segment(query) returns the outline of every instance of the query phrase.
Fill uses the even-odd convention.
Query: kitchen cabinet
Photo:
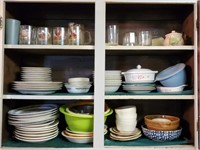
[[[1,101],[1,123],[0,128],[1,138],[1,149],[25,149],[28,147],[35,149],[49,149],[53,148],[62,149],[122,149],[120,148],[141,150],[154,149],[193,150],[198,149],[198,73],[197,23],[197,1],[193,0],[184,0],[176,2],[169,0],[158,1],[154,0],[149,1],[125,0],[77,0],[73,1],[67,0],[33,0],[29,1],[25,0],[4,0],[0,2],[0,14],[2,25],[0,32],[0,46],[1,52],[0,57],[1,63],[0,67],[1,71],[0,77]],[[75,144],[69,142],[60,135],[56,138],[50,141],[42,143],[33,143],[21,142],[13,138],[13,129],[8,123],[7,114],[8,110],[29,104],[54,103],[60,105],[72,102],[88,100],[94,101],[94,133],[93,144]],[[106,102],[113,109],[119,106],[128,105],[134,105],[137,107],[138,121],[138,129],[143,123],[143,117],[148,114],[165,114],[176,115],[180,117],[183,130],[180,140],[162,143],[149,140],[144,136],[136,140],[125,142],[114,141],[109,138],[109,133],[104,137],[103,133],[104,127],[103,109]],[[139,64],[146,68],[161,71],[170,66],[181,62],[187,65],[187,93],[173,95],[167,94],[159,94],[156,92],[141,95],[135,94],[129,94],[120,90],[113,94],[104,94],[104,90],[105,70],[119,70],[124,71],[134,68]],[[20,20],[22,24],[30,24],[34,26],[66,26],[70,22],[75,22],[84,24],[86,29],[91,33],[93,39],[91,45],[13,45],[5,44],[5,18],[14,18]],[[88,94],[80,95],[72,95],[66,92],[64,88],[57,93],[50,95],[25,95],[19,94],[12,90],[12,83],[16,80],[20,80],[20,66],[32,66],[51,67],[53,72],[52,77],[53,81],[67,82],[68,77],[82,76],[89,77],[94,84],[94,86]],[[133,31],[138,32],[141,30],[151,30],[154,37],[162,37],[173,30],[187,34],[187,40],[184,46],[123,46],[123,37],[126,32]],[[119,27],[119,45],[115,46],[108,46],[106,43],[106,26],[110,24],[117,24]],[[115,126],[115,116],[113,115],[108,117],[106,124],[110,127]],[[60,130],[64,130],[65,124],[63,116],[60,117]],[[93,70],[94,72],[94,82],[93,79]]]

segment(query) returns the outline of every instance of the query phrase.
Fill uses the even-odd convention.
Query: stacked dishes
[[[114,140],[121,141],[128,141],[137,139],[142,136],[141,131],[141,130],[137,128],[136,127],[134,131],[130,132],[125,132],[117,130],[115,127],[111,127],[113,128],[110,128],[110,138]]]
[[[181,135],[182,129],[179,125],[180,125],[180,121],[179,117],[167,115],[148,115],[144,117],[145,125],[142,126],[142,130],[144,134],[144,135],[153,140],[158,141],[168,141],[176,139]]]
[[[158,81],[160,82],[162,86],[157,86],[157,91],[164,93],[179,93],[183,91],[186,85],[186,78],[185,64],[183,63],[179,63],[177,64],[169,67],[160,72],[156,77],[156,81]]]
[[[52,82],[51,79],[51,68],[43,67],[22,67],[21,70],[21,80],[23,81],[14,81],[13,85],[13,89],[23,94],[51,94],[62,88],[62,82]]]
[[[53,104],[43,104],[41,105],[32,105],[19,108],[8,111],[8,123],[11,125],[15,126],[14,135],[15,138],[22,141],[31,142],[41,142],[50,140],[54,138],[58,135],[58,123],[60,123],[56,120],[58,117],[58,106]]]
[[[122,82],[121,77],[121,71],[119,70],[106,70],[105,73],[105,93],[109,94],[110,93],[116,92],[119,88],[120,87]]]
[[[94,106],[93,102],[87,101],[82,101],[84,102],[80,102],[70,105],[71,106],[64,105],[59,108],[60,112],[64,114],[65,116],[65,120],[68,127],[71,131],[80,132],[92,132],[93,130],[93,122],[94,114],[93,116],[94,110]],[[107,117],[112,114],[113,110],[106,105],[105,104],[104,122],[106,122]]]
[[[51,68],[45,67],[21,67],[21,77],[22,81],[28,82],[32,82],[36,81],[36,82],[40,81],[44,82],[42,81],[50,81],[52,80],[51,76],[52,70],[51,72]]]
[[[110,128],[110,138],[116,140],[124,141],[133,140],[139,138],[141,136],[141,132],[137,127],[136,129],[137,122],[137,118],[136,107],[134,106],[122,106],[124,107],[119,107],[115,109],[116,117],[116,127],[114,127]]]
[[[91,86],[91,84],[89,80],[89,78],[81,77],[77,77],[75,78],[70,78],[68,79],[68,83],[65,83],[65,86],[68,92],[71,93],[87,93],[89,90]]]
[[[159,71],[153,71],[149,69],[141,69],[143,68],[139,65],[138,64],[137,69],[132,69],[121,73],[124,75],[125,79],[125,81],[123,85],[123,90],[127,91],[131,93],[137,94],[141,94],[148,93],[154,90],[155,90],[155,83],[154,85],[155,74]]]
[[[61,132],[62,136],[63,136],[68,140],[71,142],[76,143],[89,143],[93,142],[93,132],[81,132],[73,131],[68,128],[65,128],[67,129]],[[104,134],[108,133],[107,132],[107,127],[105,124],[104,129]]]
[[[69,106],[64,105],[59,108],[60,112],[64,114],[65,116],[65,120],[67,125],[66,130],[62,131],[62,135],[67,139],[72,142],[77,143],[89,143],[93,141],[93,120],[94,114],[93,116],[94,110],[94,106],[93,102],[87,101],[83,101],[71,105]],[[111,109],[106,105],[105,104],[104,122],[106,121],[107,117],[108,116],[112,114],[113,110]],[[107,127],[105,124],[104,129],[104,134],[108,133],[107,132]]]

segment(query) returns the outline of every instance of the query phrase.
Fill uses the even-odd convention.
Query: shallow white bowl
[[[91,86],[90,84],[86,85],[73,85],[65,84],[65,86],[68,92],[71,93],[87,93],[89,90]]]
[[[126,105],[128,106],[123,106],[115,108],[115,113],[120,116],[124,116],[128,114],[136,114],[136,106],[132,105]]]
[[[106,86],[105,87],[105,93],[113,93],[117,91],[119,89],[120,85],[115,85],[111,86],[113,85],[109,86],[108,85]]]
[[[68,81],[69,83],[74,82],[89,82],[89,78],[81,77],[77,77],[73,78],[69,78]]]
[[[167,93],[175,93],[182,92],[184,90],[185,86],[188,86],[186,85],[180,85],[182,86],[172,87],[166,87],[158,86],[156,87],[158,92]]]

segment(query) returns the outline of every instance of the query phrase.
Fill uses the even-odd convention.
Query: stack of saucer
[[[22,67],[21,70],[21,80],[23,81],[14,81],[13,85],[13,89],[23,94],[51,94],[58,90],[60,90],[62,87],[62,82],[52,82],[51,75],[51,68],[45,67]]]
[[[121,77],[121,71],[119,70],[106,70],[105,73],[105,93],[112,93],[117,91],[121,85],[122,82]]]
[[[126,132],[120,131],[116,129],[118,128],[114,127],[112,127],[108,130],[110,130],[110,138],[114,140],[121,141],[128,141],[137,139],[142,136],[141,131],[141,130],[137,128],[136,127],[134,131]]]
[[[62,136],[63,136],[68,140],[71,142],[76,143],[89,143],[93,142],[93,132],[79,132],[70,130],[67,126],[66,128],[67,129],[61,132]],[[105,125],[104,128],[104,135],[108,132],[107,129],[107,125]]]

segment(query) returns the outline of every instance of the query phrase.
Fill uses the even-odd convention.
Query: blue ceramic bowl
[[[142,130],[145,136],[152,140],[157,141],[163,142],[165,141],[169,141],[179,138],[181,134],[182,130],[182,128],[178,128],[177,130],[167,131],[163,131],[151,130],[147,128],[143,125],[142,126]]]
[[[161,84],[166,87],[176,87],[181,85],[186,84],[186,72],[184,68],[185,68],[185,64],[184,63],[181,63],[177,64],[173,66],[169,67],[162,71],[158,74],[157,73],[156,80],[156,81],[160,81]]]

